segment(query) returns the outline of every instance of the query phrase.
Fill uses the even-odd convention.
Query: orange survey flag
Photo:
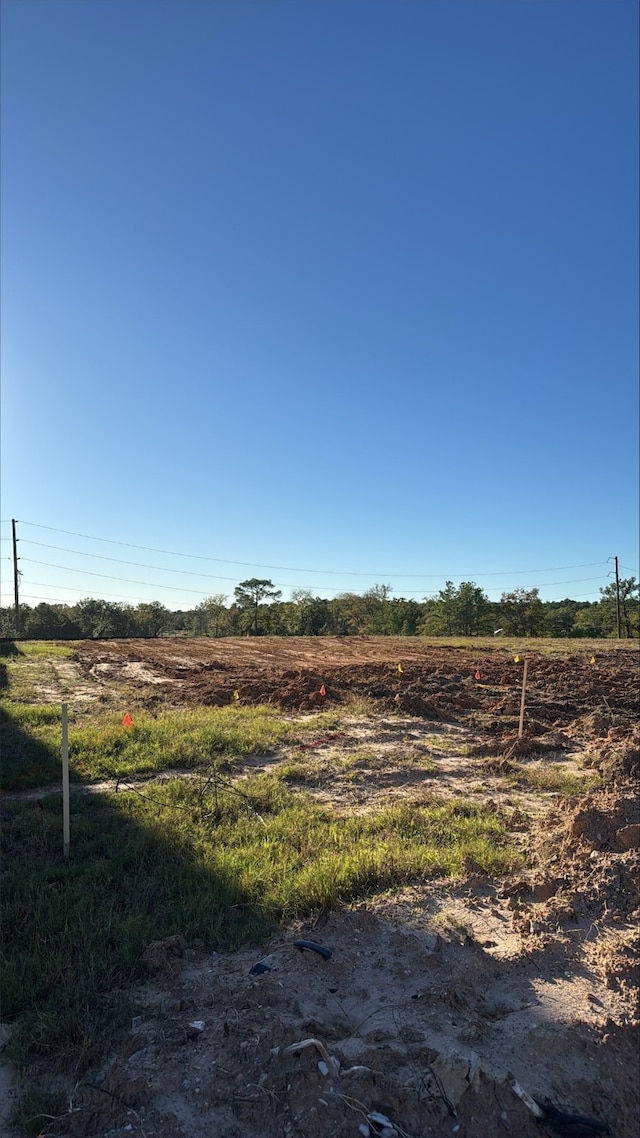
[[[320,691],[320,695],[324,697],[325,695],[326,697],[326,691],[324,683],[321,686]]]
[[[478,669],[475,673],[475,680],[478,681],[481,679],[481,674],[479,670]]]
[[[129,713],[125,713],[122,720],[122,725],[125,727],[129,727],[133,725],[133,720]]]

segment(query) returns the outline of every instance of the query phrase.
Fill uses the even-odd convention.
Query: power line
[[[269,564],[254,562],[247,562],[168,550],[84,534],[77,532],[21,520],[20,524],[90,540],[167,555],[252,568],[261,568],[300,573],[304,572],[331,575],[387,578],[385,577],[416,579],[426,578],[437,579],[453,577],[462,578],[477,576],[509,576],[551,572],[586,567],[593,567],[607,564],[606,561],[549,567],[538,569],[494,571],[456,574],[440,573],[425,573],[406,574],[382,572],[314,569]]]
[[[137,581],[139,580],[118,577],[107,574],[96,573],[85,569],[77,569],[67,566],[62,566],[33,559],[27,558],[22,558],[21,561],[63,570],[65,572],[72,572],[99,578],[104,579],[120,581],[124,583],[131,583],[155,589],[159,588],[182,592],[188,592],[203,596],[207,595],[207,590],[197,590],[179,586],[164,585],[156,583]]]
[[[227,581],[234,581],[237,579],[185,570],[177,570],[161,566],[153,565],[109,557],[105,555],[93,554],[71,549],[32,541],[28,539],[22,539],[23,544],[35,545],[41,548],[46,548],[119,564],[152,569],[152,570],[201,577],[214,580]],[[600,580],[601,576],[542,584],[537,587],[545,587],[549,585],[578,583],[583,581]],[[288,583],[276,582],[277,587],[288,588],[300,587]],[[325,586],[326,591],[336,591],[335,587]],[[425,590],[404,590],[418,594]],[[33,561],[39,564],[49,564],[45,562]],[[21,558],[25,561],[32,561],[33,559]],[[76,572],[83,572],[83,570],[72,569]],[[92,574],[100,576],[108,576],[100,574]],[[111,578],[121,580],[127,580],[120,578]],[[62,565],[58,568],[67,568]],[[498,591],[495,589],[487,591]]]
[[[101,594],[99,598],[92,597],[91,599],[101,599],[109,597],[115,600],[119,600],[137,603],[148,603],[146,599],[139,596],[134,596],[122,594],[116,594],[100,590]],[[41,587],[47,589],[77,593],[81,590],[76,586],[64,586],[46,582],[42,582],[30,580],[27,585]],[[69,602],[71,607],[78,602]],[[2,596],[13,596],[9,593],[6,593]],[[37,598],[43,600],[48,600],[48,598]],[[26,594],[21,595],[26,596]]]
[[[154,582],[142,581],[77,568],[24,557],[20,559],[24,563],[35,564],[58,569],[67,572],[71,572],[103,579],[119,581],[125,583],[130,583],[154,589],[160,588],[175,591],[193,593],[202,596],[208,595],[207,590],[196,590],[184,586],[159,584]],[[604,579],[600,576],[542,583],[538,588],[550,587]],[[411,594],[424,595],[424,589],[404,590]],[[297,588],[288,583],[276,582],[277,587],[288,588]],[[325,591],[344,592],[344,590],[333,587],[324,586]],[[508,590],[494,588],[485,591],[490,592],[503,592]],[[235,580],[234,577],[226,580]],[[157,568],[153,566],[146,566],[152,568]]]
[[[28,539],[20,539],[22,543],[69,553],[100,560],[106,560],[110,562],[144,568],[176,574],[176,573],[225,581],[236,581],[237,577],[223,577],[223,576],[172,568],[144,563],[140,563],[82,551],[32,541]]]

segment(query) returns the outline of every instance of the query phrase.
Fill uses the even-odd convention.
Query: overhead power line
[[[194,593],[201,596],[207,595],[207,590],[198,590],[176,585],[165,585],[156,583],[137,581],[139,580],[117,577],[109,574],[97,573],[83,569],[75,569],[74,567],[64,566],[28,558],[22,558],[21,560],[26,563],[36,564],[52,568],[60,569],[66,572],[72,572],[99,578],[104,579],[120,581],[126,583],[131,583],[156,589],[161,588],[173,591]]]
[[[247,568],[261,568],[281,571],[344,576],[356,576],[374,578],[432,579],[465,578],[496,576],[509,576],[551,572],[587,567],[606,565],[605,561],[532,569],[509,570],[468,573],[416,573],[412,574],[375,571],[356,571],[303,568],[255,562],[248,562],[169,550],[100,537],[21,520],[20,524],[85,539],[136,549],[195,560],[203,560],[216,563],[241,566]]]
[[[28,539],[21,539],[22,543],[55,550],[114,563],[149,569],[162,572],[200,577],[220,581],[235,581],[236,577],[232,578],[180,569],[178,570],[166,567],[114,558],[105,555],[88,553],[81,551],[32,541]],[[600,580],[602,576],[592,577],[545,583],[537,587],[545,587],[549,585],[578,583],[585,581]],[[288,588],[302,587],[287,583],[276,582],[277,587]],[[423,593],[425,590],[404,590],[415,593]],[[325,587],[327,591],[344,591],[337,590],[333,587]],[[33,559],[21,558],[25,561],[32,561]],[[83,572],[83,570],[72,569],[76,572]],[[47,562],[33,562],[43,564],[48,564]],[[111,579],[126,580],[121,578],[113,578]],[[67,568],[62,566],[58,568]]]
[[[208,590],[199,590],[179,585],[166,585],[154,582],[142,581],[135,579],[124,578],[110,574],[96,572],[65,565],[43,561],[36,559],[22,557],[21,562],[31,564],[35,564],[68,572],[126,583],[130,583],[154,589],[166,589],[177,592],[192,593],[202,596],[208,595]],[[594,581],[603,579],[602,575],[599,576],[541,583],[538,588]],[[403,590],[408,594],[424,595],[424,589]],[[290,588],[302,587],[282,582],[276,582],[277,587]],[[344,592],[344,590],[325,586],[323,591]],[[510,590],[496,588],[487,590],[489,592],[502,592]],[[152,566],[145,566],[149,568],[161,568]],[[222,581],[226,578],[216,578]],[[235,580],[234,578],[225,580]]]
[[[114,563],[155,570],[174,574],[179,573],[183,575],[187,575],[225,581],[236,581],[238,577],[226,577],[205,573],[196,572],[183,569],[170,568],[165,566],[152,565],[147,563],[141,563],[115,558],[100,554],[96,554],[38,542],[34,542],[28,539],[20,539],[23,545],[32,545],[40,547],[74,554],[99,560],[104,560]]]

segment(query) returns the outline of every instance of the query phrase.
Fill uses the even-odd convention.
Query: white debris
[[[381,1126],[394,1129],[391,1120],[383,1114],[377,1111],[367,1114],[367,1118],[371,1121],[376,1123]]]
[[[514,1092],[523,1102],[526,1107],[539,1119],[543,1117],[544,1112],[525,1090],[515,1081],[512,1087]]]

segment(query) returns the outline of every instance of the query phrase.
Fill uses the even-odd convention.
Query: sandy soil
[[[392,1135],[534,1136],[541,1126],[512,1090],[516,1080],[540,1104],[591,1117],[593,1128],[546,1132],[598,1133],[597,1122],[620,1138],[635,1136],[638,1104],[637,1053],[637,964],[633,944],[638,908],[637,800],[631,792],[614,789],[574,804],[562,803],[531,831],[532,868],[497,884],[470,867],[466,882],[419,885],[355,908],[318,915],[317,921],[290,928],[260,952],[249,946],[234,955],[209,955],[177,936],[150,946],[143,958],[150,979],[138,992],[142,1010],[129,1035],[87,1086],[79,1089],[74,1111],[52,1129],[55,1135],[114,1137],[129,1134],[178,1138],[270,1138],[279,1135],[322,1136]],[[330,949],[330,959],[293,946],[297,937]]]
[[[524,737],[516,739],[523,665],[504,649],[435,648],[420,641],[364,640],[141,641],[82,644],[61,680],[77,683],[87,706],[117,706],[124,693],[145,708],[230,703],[236,689],[247,704],[270,700],[291,714],[365,698],[371,714],[349,714],[334,738],[288,744],[274,755],[244,759],[244,771],[279,762],[300,762],[303,789],[333,802],[336,809],[367,809],[395,797],[462,794],[493,802],[527,852],[527,870],[507,880],[491,880],[470,860],[464,880],[428,882],[289,928],[267,947],[214,956],[176,936],[149,948],[143,958],[149,980],[139,989],[140,1019],[89,1081],[76,1089],[71,1111],[51,1126],[55,1138],[157,1138],[325,1138],[459,1135],[463,1138],[605,1133],[636,1138],[638,1110],[638,917],[640,913],[639,809],[635,783],[640,759],[637,654],[611,648],[590,662],[590,649],[530,654]],[[513,760],[579,774],[601,771],[605,786],[576,800],[512,784],[506,764]],[[550,1116],[541,1123],[513,1091],[517,1081],[542,1107],[590,1117],[590,1124]],[[300,936],[331,949],[330,959],[292,946]]]

